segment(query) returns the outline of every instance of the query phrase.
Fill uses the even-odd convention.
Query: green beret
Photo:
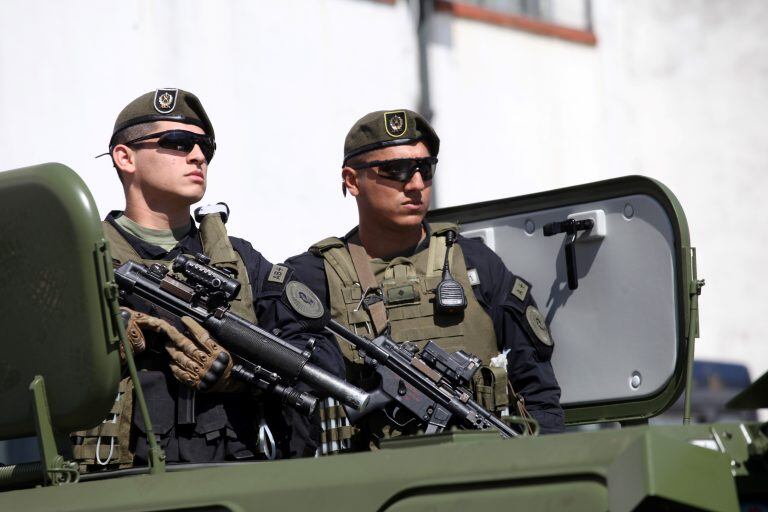
[[[437,156],[439,149],[439,138],[429,123],[419,114],[410,110],[401,109],[389,111],[378,111],[367,114],[356,122],[350,130],[346,137],[344,147],[344,165],[352,157],[373,150],[385,147],[412,143],[421,140],[426,144],[432,156]]]
[[[116,120],[110,144],[111,148],[116,135],[125,129],[138,124],[149,123],[159,121],[173,121],[200,126],[209,137],[215,138],[213,127],[199,99],[192,93],[179,89],[172,89],[168,88],[146,93],[131,102],[121,111]]]

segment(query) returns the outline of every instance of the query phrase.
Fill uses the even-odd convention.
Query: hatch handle
[[[565,252],[568,286],[570,290],[574,290],[578,288],[578,280],[576,256],[575,245],[576,236],[579,231],[591,230],[594,226],[594,221],[590,219],[577,220],[573,219],[567,219],[567,220],[548,223],[543,226],[543,230],[544,236],[552,236],[561,233],[566,233],[566,237]]]

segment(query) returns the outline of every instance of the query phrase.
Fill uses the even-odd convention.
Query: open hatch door
[[[614,421],[630,422],[647,419],[669,408],[684,389],[689,351],[698,332],[697,296],[701,285],[696,279],[695,250],[690,247],[688,226],[681,206],[670,190],[657,181],[641,176],[631,176],[524,196],[435,210],[428,215],[430,221],[459,222],[463,236],[480,239],[500,256],[511,271],[531,282],[533,295],[549,325],[556,345],[552,362],[562,390],[562,401],[568,424]]]

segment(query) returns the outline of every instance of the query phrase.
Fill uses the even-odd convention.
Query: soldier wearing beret
[[[511,406],[520,414],[531,414],[539,423],[542,434],[562,431],[564,415],[559,403],[560,391],[550,361],[554,343],[530,293],[531,284],[508,270],[499,257],[479,241],[458,236],[456,225],[425,223],[440,142],[431,125],[418,113],[403,109],[371,112],[357,121],[346,136],[341,174],[342,188],[356,199],[359,216],[358,226],[341,238],[331,237],[312,245],[309,251],[288,260],[297,277],[325,301],[335,319],[357,333],[372,337],[388,330],[395,342],[412,342],[421,347],[430,338],[449,351],[463,349],[480,357],[485,365],[475,379],[476,398],[489,409],[502,414]],[[353,428],[343,427],[323,434],[334,439],[351,436],[356,448],[375,447],[383,437],[415,433],[415,423],[401,427],[383,415],[369,418]],[[443,309],[436,304],[435,289],[442,280],[446,251],[452,277],[462,285],[467,305],[459,310]],[[343,341],[339,343],[346,359],[348,380],[363,387],[375,385],[372,370],[362,364],[362,357]],[[339,411],[326,411],[333,418]]]
[[[344,376],[343,360],[336,344],[319,333],[307,333],[286,304],[281,301],[283,287],[292,279],[289,268],[271,264],[245,240],[228,236],[224,225],[229,212],[222,204],[196,213],[199,228],[190,216],[190,206],[202,199],[206,189],[209,166],[216,150],[214,128],[197,96],[181,89],[158,89],[133,100],[118,115],[108,149],[125,193],[125,210],[109,212],[103,224],[116,265],[131,259],[149,265],[158,262],[167,264],[181,253],[205,253],[213,264],[230,269],[241,283],[241,291],[232,306],[232,311],[304,350],[311,338],[316,341],[312,361],[339,376]],[[230,376],[232,359],[202,327],[187,317],[179,326],[128,308],[129,321],[127,333],[135,354],[153,428],[168,462],[202,462],[314,455],[319,428],[294,413],[283,414],[264,395],[256,396]],[[139,408],[132,409],[130,381],[126,378],[121,385],[121,397],[113,410],[113,420],[91,431],[78,433],[75,451],[84,467],[122,467],[146,464],[149,449]]]

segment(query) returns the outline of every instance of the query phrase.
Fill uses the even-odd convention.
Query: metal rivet
[[[627,203],[626,205],[625,203],[623,214],[626,219],[629,219],[633,217],[635,212],[633,207],[631,204]]]
[[[642,383],[642,379],[641,375],[638,371],[634,371],[631,376],[630,381],[630,386],[634,389],[638,389]]]
[[[525,220],[525,230],[527,234],[532,235],[535,231],[536,226],[534,222],[530,219]]]

